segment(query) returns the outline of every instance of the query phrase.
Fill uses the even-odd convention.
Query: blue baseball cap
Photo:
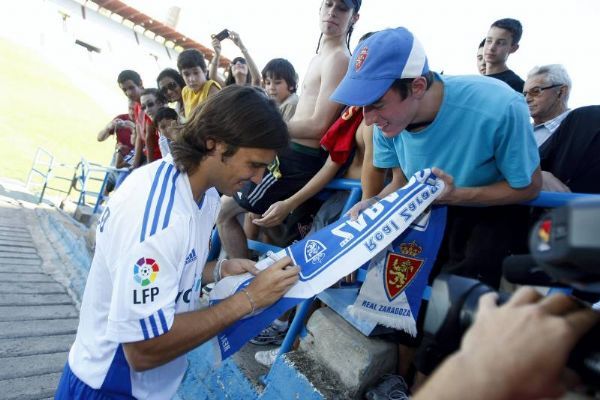
[[[348,8],[353,8],[357,13],[360,9],[362,0],[343,0],[345,4]]]
[[[358,106],[364,106],[372,104],[381,98],[387,91],[396,79],[415,78],[429,72],[427,58],[423,47],[413,34],[404,27],[394,28],[377,32],[358,44],[350,61],[346,75],[331,96],[331,100],[345,105]]]

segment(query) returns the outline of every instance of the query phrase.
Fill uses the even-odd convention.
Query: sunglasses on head
[[[168,83],[162,87],[161,87],[160,91],[163,95],[164,94],[168,91],[174,91],[178,89],[178,84],[174,82],[170,82]]]
[[[154,107],[156,103],[154,102],[149,102],[146,104],[142,104],[141,106],[141,110],[144,111],[148,108],[150,108]]]

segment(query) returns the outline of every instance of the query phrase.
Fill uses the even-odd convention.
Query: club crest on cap
[[[355,71],[359,71],[366,59],[368,54],[368,48],[369,47],[365,46],[360,51],[355,61]]]

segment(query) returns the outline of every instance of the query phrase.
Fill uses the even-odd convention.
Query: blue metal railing
[[[60,187],[51,186],[51,183],[57,183],[56,181],[70,181],[72,179],[60,174],[65,173],[65,169],[70,169],[74,166],[57,162],[53,155],[45,149],[38,147],[32,163],[32,166],[28,174],[26,185],[27,190],[31,190],[34,183],[41,186],[40,193],[38,199],[38,204],[42,202],[47,190],[63,193],[68,193],[68,191]],[[37,178],[41,178],[41,182],[35,182]],[[60,168],[63,172],[58,172]]]

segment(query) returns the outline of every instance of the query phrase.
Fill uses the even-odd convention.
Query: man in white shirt
[[[525,83],[523,92],[533,120],[534,136],[541,154],[544,150],[544,145],[571,111],[568,107],[568,102],[571,86],[571,80],[565,68],[559,64],[546,65],[534,67],[529,73]],[[543,186],[542,190],[548,191],[569,192],[569,188],[549,171],[542,171]]]
[[[78,331],[56,393],[56,399],[94,399],[117,398],[170,399],[175,394],[187,367],[185,354],[210,339],[233,323],[256,310],[274,303],[297,281],[298,268],[290,266],[290,259],[286,258],[259,273],[252,261],[239,259],[207,262],[210,235],[220,208],[219,192],[231,195],[249,180],[259,184],[266,167],[274,160],[277,150],[288,145],[289,138],[286,126],[275,104],[260,89],[232,85],[213,96],[202,105],[202,110],[193,114],[173,144],[172,155],[135,170],[109,201],[98,223],[95,252],[82,301]],[[258,274],[247,287],[216,305],[198,310],[202,285],[230,275],[248,272]]]
[[[563,66],[559,64],[549,64],[551,65],[538,66],[534,67],[529,73],[526,81],[524,85],[524,93],[533,121],[534,135],[539,148],[554,132],[570,111],[568,107],[568,100],[571,88],[571,80],[567,72]]]

